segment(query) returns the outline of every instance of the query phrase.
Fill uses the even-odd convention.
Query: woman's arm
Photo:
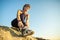
[[[22,13],[22,11],[20,10],[18,10],[17,15],[18,25],[19,27],[23,27],[24,26],[21,20],[20,16]]]
[[[30,18],[29,14],[27,14],[26,23],[26,24],[29,28],[29,16]]]
[[[20,19],[20,14],[23,13],[19,10],[18,9],[17,15],[17,19],[18,21],[22,19]]]

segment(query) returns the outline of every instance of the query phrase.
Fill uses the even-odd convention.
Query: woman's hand
[[[19,29],[20,28],[24,27],[23,23],[21,22],[22,21],[18,22]]]
[[[27,22],[25,27],[29,28],[29,24]]]

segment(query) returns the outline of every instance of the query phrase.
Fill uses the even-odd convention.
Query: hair
[[[30,9],[30,5],[29,4],[25,4],[23,7],[23,11],[24,9],[24,7],[29,7]]]

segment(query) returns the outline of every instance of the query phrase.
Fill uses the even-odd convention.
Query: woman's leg
[[[15,20],[14,18],[11,22],[12,27],[20,28],[18,26],[18,22],[16,17]]]

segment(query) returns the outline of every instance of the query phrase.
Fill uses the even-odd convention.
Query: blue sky
[[[0,0],[0,25],[3,25],[11,27],[11,21],[15,18],[16,18],[17,11],[20,9],[22,10],[24,4],[30,4],[31,6],[31,8],[29,12],[28,12],[30,15],[30,29],[34,30],[35,32],[34,36],[40,37],[49,38],[60,37],[60,0]],[[53,36],[52,37],[52,35],[53,35]]]

